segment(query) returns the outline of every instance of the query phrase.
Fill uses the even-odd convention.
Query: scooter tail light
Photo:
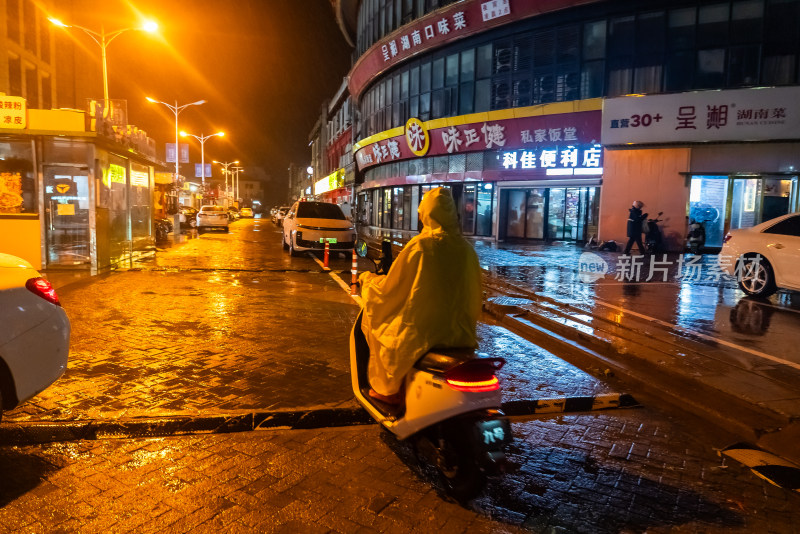
[[[730,233],[728,233],[724,236],[723,240],[723,244],[725,244],[729,242],[732,238],[734,236]]]
[[[61,304],[55,290],[49,281],[41,277],[28,279],[25,286],[30,291],[40,297],[57,306],[61,306]]]
[[[504,365],[505,361],[499,358],[496,359],[484,359],[470,360],[459,365],[447,371],[444,376],[445,380],[449,387],[457,391],[472,392],[488,392],[498,390],[500,386],[498,377],[494,373]]]

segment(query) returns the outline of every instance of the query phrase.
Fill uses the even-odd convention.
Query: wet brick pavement
[[[490,482],[485,495],[462,507],[439,495],[429,473],[418,470],[406,445],[397,444],[375,425],[313,430],[279,430],[157,438],[105,439],[0,448],[0,532],[104,531],[169,532],[492,532],[701,532],[706,533],[799,532],[800,495],[771,486],[734,462],[724,467],[713,449],[730,444],[732,437],[689,415],[661,410],[657,399],[639,398],[645,408],[514,421],[513,472]],[[159,254],[157,260],[132,270],[67,286],[59,291],[74,325],[70,369],[62,379],[30,402],[7,414],[3,428],[27,421],[218,413],[227,411],[352,405],[347,362],[347,334],[356,308],[342,289],[309,258],[288,258],[273,227],[248,221],[234,225],[232,235],[206,235]],[[590,394],[619,389],[622,384],[594,378],[490,322],[480,326],[481,350],[510,360],[502,374],[506,399]],[[333,269],[350,267],[340,258]]]
[[[662,417],[643,409],[589,416],[566,416],[547,421],[515,422],[514,471],[490,482],[484,495],[462,507],[440,494],[429,472],[418,467],[410,451],[374,426],[313,430],[287,430],[148,439],[115,439],[0,448],[0,532],[310,532],[410,532],[477,533],[483,532],[586,533],[682,532],[715,533],[798,533],[798,496],[766,484],[738,465],[723,467],[713,451],[704,446],[706,429],[687,434]]]

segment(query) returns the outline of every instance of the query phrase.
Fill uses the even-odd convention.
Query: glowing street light
[[[222,165],[224,168],[223,173],[225,177],[225,190],[226,200],[229,196],[228,183],[228,175],[232,173],[227,169],[231,165],[236,165],[240,162],[238,160],[231,162],[222,162],[214,160],[213,162]],[[233,177],[231,181],[233,182]]]
[[[107,57],[106,50],[111,41],[124,32],[133,30],[144,31],[150,33],[158,31],[158,24],[153,21],[145,21],[141,27],[135,28],[125,28],[110,33],[106,33],[102,24],[100,33],[78,25],[68,25],[57,19],[53,18],[47,19],[54,25],[64,28],[75,28],[81,30],[91,37],[101,48],[103,73],[104,93],[104,98],[105,102],[109,99],[108,90]]]
[[[193,137],[199,141],[201,145],[201,184],[205,193],[205,177],[204,154],[204,145],[205,141],[212,137],[217,136],[225,136],[224,132],[219,132],[206,136],[202,135],[198,136],[181,131],[180,134],[181,137],[189,136]]]
[[[178,104],[176,99],[175,106],[146,96],[146,100],[152,103],[158,103],[163,105],[170,109],[175,114],[175,162],[175,183],[177,183],[179,172],[179,140],[178,117],[179,113],[184,109],[190,106],[197,105],[201,105],[205,103],[205,100],[201,100],[180,106]]]

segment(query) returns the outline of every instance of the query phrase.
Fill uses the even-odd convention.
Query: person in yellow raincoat
[[[425,194],[417,210],[424,229],[407,243],[385,276],[366,272],[360,276],[363,301],[362,329],[370,350],[368,376],[372,389],[370,396],[386,402],[401,403],[404,377],[418,359],[434,347],[477,347],[476,326],[482,303],[481,274],[478,258],[474,248],[461,234],[455,202],[449,189],[435,188]]]

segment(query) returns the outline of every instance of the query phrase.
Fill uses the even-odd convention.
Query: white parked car
[[[240,213],[241,218],[253,218],[254,214],[252,209],[248,207],[245,207],[241,208]]]
[[[277,209],[273,216],[273,221],[276,225],[281,226],[286,215],[290,209],[288,205]]]
[[[26,261],[14,256],[0,253],[0,335],[0,418],[3,411],[13,408],[44,390],[59,378],[66,371],[70,336],[70,323],[51,284]]]
[[[767,297],[781,288],[800,291],[800,213],[793,213],[770,220],[750,228],[733,230],[726,235],[719,257],[720,266],[729,274],[737,278],[740,288],[749,295],[759,297]]]
[[[203,205],[196,216],[198,232],[202,233],[203,231],[212,228],[224,229],[227,233],[229,230],[229,218],[228,211],[225,207],[212,205]]]
[[[329,242],[329,251],[348,251],[353,249],[357,237],[353,224],[344,214],[338,205],[324,202],[298,201],[290,209],[283,221],[283,248],[290,251],[291,255],[296,255],[299,251],[314,250],[319,251],[325,249],[325,242]]]

